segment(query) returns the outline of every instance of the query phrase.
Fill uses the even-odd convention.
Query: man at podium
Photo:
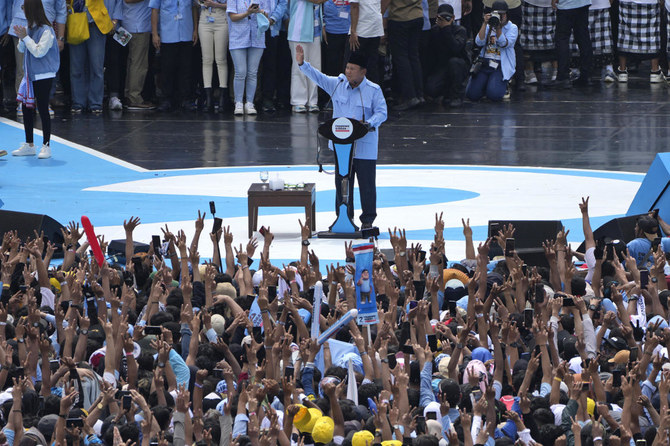
[[[376,216],[376,163],[378,151],[378,128],[387,118],[387,106],[380,86],[366,79],[366,56],[357,52],[351,53],[345,72],[336,77],[325,75],[304,61],[304,50],[299,44],[296,49],[296,60],[302,73],[314,82],[331,96],[333,105],[333,118],[342,117],[359,120],[368,128],[368,134],[356,141],[352,172],[356,176],[359,186],[362,214],[360,218],[363,229],[371,228]],[[353,197],[354,180],[352,175],[352,180],[349,184],[349,197]],[[335,187],[339,202],[341,189],[339,181]]]

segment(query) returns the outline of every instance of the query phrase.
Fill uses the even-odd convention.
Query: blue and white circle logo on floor
[[[192,235],[198,210],[209,211],[208,201],[216,201],[217,214],[233,232],[237,243],[247,240],[247,191],[251,183],[260,182],[259,171],[266,170],[289,183],[316,183],[317,231],[326,230],[335,218],[334,207],[335,193],[334,176],[318,173],[317,166],[230,167],[198,169],[149,171],[59,138],[52,138],[53,158],[46,160],[6,157],[1,162],[0,198],[4,203],[3,209],[46,214],[65,224],[86,214],[106,240],[124,238],[123,221],[132,215],[141,217],[142,223],[135,232],[136,241],[150,242],[152,234],[161,234],[160,227],[167,223],[171,231],[184,230],[188,236]],[[406,228],[408,241],[421,242],[426,249],[432,240],[436,213],[444,212],[447,256],[451,259],[463,258],[464,252],[461,219],[469,217],[476,241],[485,240],[488,220],[561,220],[570,231],[570,242],[579,243],[583,239],[579,206],[581,197],[590,196],[590,213],[594,229],[614,217],[624,215],[645,175],[636,173],[524,167],[407,165],[384,165],[377,168],[377,224],[382,232],[380,247],[388,247],[388,227]],[[304,220],[304,210],[297,208],[260,208],[259,225],[269,226],[276,235],[272,253],[274,259],[296,259],[300,254],[298,217]],[[343,260],[344,254],[341,241],[313,240],[313,248],[322,259]],[[23,136],[22,129],[10,121],[1,120],[0,133],[8,146],[19,144]],[[211,257],[210,237],[202,236],[200,243],[201,257]],[[356,190],[356,215],[361,213]]]

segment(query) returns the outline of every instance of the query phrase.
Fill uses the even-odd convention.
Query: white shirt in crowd
[[[359,3],[359,15],[356,30],[356,34],[361,38],[369,38],[380,37],[384,35],[383,22],[381,11],[381,0],[350,0],[350,3]]]

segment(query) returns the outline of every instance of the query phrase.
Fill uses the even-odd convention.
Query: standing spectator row
[[[493,59],[500,60],[496,87],[489,91],[489,99],[498,100],[509,94],[509,84],[523,90],[526,84],[544,83],[564,88],[572,88],[572,80],[583,85],[591,84],[595,73],[605,82],[628,82],[628,65],[651,59],[650,83],[666,82],[669,2],[661,6],[654,0],[575,0],[505,0],[503,7],[486,0],[57,0],[42,0],[44,10],[53,27],[64,60],[51,93],[53,99],[57,84],[63,87],[72,112],[102,113],[105,95],[110,110],[203,109],[211,112],[233,110],[236,115],[255,114],[257,104],[266,112],[289,108],[296,113],[317,112],[327,104],[327,96],[292,63],[298,43],[304,48],[306,61],[330,76],[340,74],[352,50],[362,53],[367,61],[369,80],[380,84],[397,111],[412,109],[428,99],[443,99],[455,107],[461,104],[470,65]],[[0,29],[6,49],[0,53],[6,103],[11,102],[23,76],[23,58],[13,26],[26,24],[22,0],[0,0]],[[501,57],[496,49],[506,42],[494,33],[486,40],[486,15],[505,15],[503,27],[516,36]],[[477,92],[467,96],[473,101],[487,94],[476,75]],[[75,17],[83,13],[89,26],[75,30]],[[541,64],[551,62],[551,72],[542,76]],[[498,40],[493,49],[491,39]]]

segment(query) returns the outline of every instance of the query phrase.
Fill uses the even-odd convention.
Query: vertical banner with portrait
[[[355,262],[356,268],[354,277],[354,281],[356,292],[356,300],[358,312],[357,321],[357,325],[370,325],[379,323],[378,313],[375,293],[373,279],[373,262],[375,245],[371,243],[356,245],[352,247],[355,257]]]

